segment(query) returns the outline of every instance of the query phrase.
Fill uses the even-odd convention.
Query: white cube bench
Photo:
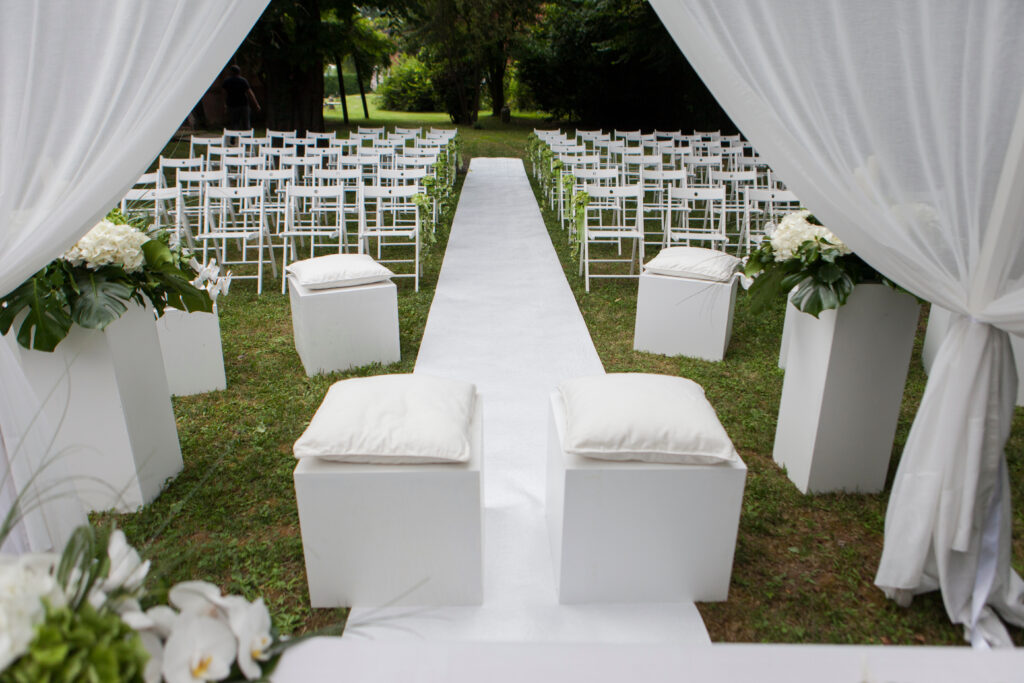
[[[547,461],[546,512],[558,597],[561,603],[656,602],[681,601],[722,601],[727,599],[747,467],[740,460],[720,465],[687,465],[598,460],[564,452],[562,445],[565,428],[565,408],[559,392],[551,395]]]
[[[385,365],[401,360],[396,286],[391,280],[356,286],[327,289],[310,289],[298,283],[289,275],[289,286],[292,321],[295,345],[307,375],[333,372],[378,362]]]
[[[478,396],[471,431],[471,456],[467,463],[447,464],[387,465],[339,463],[310,458],[302,459],[295,468],[294,479],[311,604],[315,608],[350,606],[452,606],[481,604],[483,599],[482,520],[482,407]]]
[[[738,281],[718,282],[644,272],[639,279],[634,341],[635,350],[672,356],[681,355],[715,361],[722,360],[731,337]]]
[[[227,389],[218,313],[215,306],[213,312],[188,312],[167,306],[162,317],[157,319],[156,326],[165,370],[170,391],[172,396],[186,396]]]
[[[645,267],[639,281],[634,340],[634,350],[674,356],[681,355],[715,361],[722,360],[731,337],[737,285],[736,273],[743,264],[738,258],[720,251],[697,247],[682,246],[663,248]]]

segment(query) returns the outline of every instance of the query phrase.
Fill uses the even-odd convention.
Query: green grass
[[[729,601],[698,605],[714,641],[962,644],[962,629],[950,625],[937,594],[919,597],[909,609],[899,608],[872,585],[881,549],[888,488],[880,495],[801,495],[772,460],[771,453],[783,373],[776,367],[783,309],[752,315],[745,296],[738,297],[733,336],[725,361],[716,363],[633,352],[632,339],[636,300],[636,281],[600,280],[585,295],[563,233],[546,210],[550,234],[607,371],[638,371],[687,376],[702,384],[749,469]],[[441,230],[438,243],[425,255],[420,293],[412,292],[411,281],[398,281],[402,362],[307,379],[294,349],[288,300],[270,280],[259,298],[252,283],[238,282],[219,304],[228,390],[173,400],[185,469],[155,502],[135,514],[95,516],[97,523],[114,518],[157,567],[149,583],[158,599],[174,581],[204,579],[251,598],[263,594],[283,632],[305,632],[344,619],[345,610],[310,610],[293,488],[291,445],[303,430],[332,382],[348,376],[412,371],[448,238]],[[507,125],[485,115],[477,127],[461,127],[466,161],[473,156],[523,156],[526,135],[543,121],[517,116]],[[926,382],[919,361],[924,316],[911,364],[889,479],[889,484]],[[1024,411],[1018,409],[1007,449],[1014,499],[1024,501]],[[447,117],[374,112],[378,117],[366,123],[353,115],[353,125],[447,125]],[[1024,570],[1024,515],[1019,504],[1014,519],[1014,567]],[[181,153],[182,142],[170,143],[167,153]]]

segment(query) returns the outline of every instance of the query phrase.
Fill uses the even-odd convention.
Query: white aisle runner
[[[693,645],[711,642],[693,603],[562,606],[557,603],[544,511],[545,462],[549,395],[561,380],[575,376],[601,374],[604,370],[552,246],[521,161],[517,159],[473,158],[462,193],[414,372],[465,379],[476,384],[483,401],[484,430],[484,604],[480,607],[352,609],[345,636],[381,639],[409,638],[519,642],[670,642]]]

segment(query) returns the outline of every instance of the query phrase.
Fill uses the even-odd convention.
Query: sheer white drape
[[[724,109],[808,207],[869,263],[910,291],[959,314],[939,353],[899,467],[886,518],[886,544],[876,581],[891,597],[906,603],[912,594],[940,587],[950,618],[969,627],[975,643],[1009,644],[1004,627],[989,609],[994,606],[1008,621],[1024,625],[1020,580],[1010,568],[1010,501],[1003,450],[1012,418],[1016,378],[1006,330],[1024,334],[1024,61],[1024,3],[1014,1],[918,0],[909,2],[826,0],[757,1],[651,0],[657,13]]]
[[[76,241],[110,209],[156,155],[242,41],[269,0],[53,0],[42,2],[16,0],[0,3],[0,294],[9,292]],[[40,409],[8,345],[0,345],[0,477],[13,479],[14,489],[21,490],[49,456],[39,451],[48,441],[46,426],[34,421]],[[42,549],[62,544],[68,531],[84,518],[81,508],[66,495],[27,514],[26,524],[11,539],[24,549]],[[38,496],[53,498],[49,485],[59,481],[59,459],[36,483]],[[6,513],[13,488],[0,486],[0,513]]]

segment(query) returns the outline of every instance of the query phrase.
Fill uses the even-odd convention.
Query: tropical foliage
[[[168,305],[186,311],[211,311],[212,303],[207,292],[196,288],[191,281],[194,276],[188,265],[188,255],[172,243],[172,234],[162,230],[146,230],[130,224],[118,210],[114,210],[65,254],[49,264],[0,301],[0,333],[6,334],[24,313],[16,338],[23,347],[50,352],[67,336],[74,323],[86,328],[101,330],[121,316],[131,301],[142,306],[148,301],[160,316]]]

